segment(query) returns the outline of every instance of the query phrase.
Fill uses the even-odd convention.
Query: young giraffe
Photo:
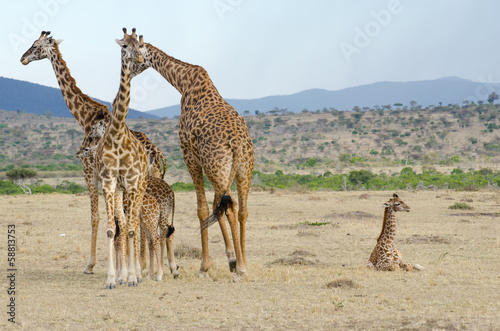
[[[56,40],[49,36],[50,32],[42,31],[41,35],[25,53],[21,58],[21,64],[26,65],[31,62],[48,58],[52,64],[61,92],[69,110],[78,122],[87,136],[90,133],[92,126],[101,120],[109,122],[110,114],[107,106],[96,101],[84,94],[77,86],[66,65],[59,50],[59,45],[63,40]],[[92,274],[96,261],[96,241],[99,222],[98,205],[98,177],[95,171],[95,161],[93,157],[87,158],[81,158],[85,180],[89,191],[91,211],[91,239],[90,256],[87,264],[84,270],[85,274]],[[155,161],[149,173],[157,178],[163,178],[165,173],[166,167],[165,159],[162,153],[147,137],[144,133],[131,130],[134,134],[143,144],[146,148],[150,156],[150,159]],[[163,173],[161,170],[161,164],[163,164]]]
[[[401,211],[410,212],[410,207],[405,204],[398,196],[397,194],[393,194],[393,198],[384,204],[385,208],[383,225],[381,233],[377,240],[377,243],[369,258],[368,267],[384,271],[392,271],[402,269],[407,271],[411,271],[414,269],[412,265],[403,263],[401,254],[394,246],[396,230],[396,217],[395,213]],[[416,268],[420,269],[422,267],[415,265]]]
[[[129,130],[125,122],[130,101],[130,84],[131,80],[130,69],[132,59],[138,62],[142,61],[139,51],[134,28],[131,35],[127,34],[124,27],[124,39],[115,41],[122,47],[120,88],[114,101],[111,118],[103,137],[97,145],[95,156],[97,171],[100,177],[106,203],[107,219],[107,230],[109,253],[109,267],[106,288],[115,289],[115,268],[113,261],[114,235],[116,231],[115,220],[115,214],[118,218],[120,230],[126,229],[126,234],[120,231],[122,236],[127,236],[127,254],[125,257],[125,245],[121,245],[120,253],[121,265],[126,266],[128,260],[128,286],[137,286],[136,265],[134,259],[134,240],[140,223],[139,214],[147,184],[147,170],[148,166],[146,150],[136,137]],[[123,196],[118,190],[123,190],[127,197],[126,203],[128,211],[126,219],[123,210],[122,200]],[[127,275],[127,270],[123,266],[118,280],[119,284],[123,283]],[[127,46],[123,45],[126,39]]]
[[[233,280],[238,281],[246,272],[245,241],[245,226],[248,215],[247,201],[255,160],[253,145],[246,122],[220,95],[206,71],[200,66],[189,64],[171,57],[152,45],[144,42],[140,35],[140,48],[144,62],[132,67],[133,76],[151,66],[182,94],[181,105],[181,115],[179,123],[179,137],[184,159],[195,186],[197,199],[197,212],[201,228],[202,259],[198,277],[208,277],[208,271],[210,266],[208,248],[208,226],[218,221],[221,229],[225,244],[230,270],[235,272]],[[204,173],[214,188],[213,212],[210,216],[204,188]],[[226,214],[231,230],[234,249],[229,238],[223,215]],[[230,187],[235,178],[239,203],[234,199]]]
[[[178,277],[178,268],[175,261],[173,242],[175,229],[173,225],[175,202],[174,192],[168,184],[161,179],[150,176],[148,176],[147,182],[147,186],[141,212],[141,227],[146,235],[149,246],[150,259],[149,278],[153,275],[153,249],[156,254],[158,261],[158,271],[157,280],[161,280],[163,275],[163,267],[165,243],[167,250],[167,255],[171,272],[174,278]],[[103,136],[107,125],[103,121],[99,121],[93,128],[92,133],[85,138],[81,148],[77,155],[81,157],[89,157],[94,154],[98,143]],[[115,247],[118,252],[119,245],[126,245],[115,235]],[[152,202],[149,198],[146,201],[146,197],[152,197],[156,201]],[[146,240],[142,239],[141,244],[145,244]],[[117,270],[121,270],[120,269],[117,259]],[[139,258],[138,253],[136,248],[136,258]],[[158,235],[158,227],[161,233]],[[142,265],[146,265],[145,260]],[[161,246],[161,255],[159,249]]]

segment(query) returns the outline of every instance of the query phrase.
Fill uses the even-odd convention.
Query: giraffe
[[[230,271],[234,272],[233,281],[239,281],[246,273],[245,240],[245,226],[248,216],[247,200],[255,161],[255,157],[253,145],[246,122],[220,95],[205,69],[200,66],[191,64],[175,59],[149,43],[144,43],[142,35],[139,40],[143,62],[133,66],[131,75],[136,75],[151,66],[181,93],[181,115],[179,123],[179,137],[184,159],[196,188],[197,206],[197,214],[200,222],[202,251],[202,258],[198,278],[207,277],[210,266],[208,248],[208,225],[219,222],[225,245]],[[210,215],[205,193],[203,174],[207,177],[214,189],[213,211]],[[224,213],[227,217],[234,245],[233,249],[225,224]],[[232,181],[236,180],[238,202],[234,199],[231,189]]]
[[[410,207],[408,206],[394,193],[393,198],[384,204],[385,208],[383,224],[381,233],[377,240],[377,243],[369,258],[368,267],[371,268],[375,268],[376,270],[391,271],[402,269],[409,271],[413,271],[415,267],[410,264],[403,263],[401,254],[394,246],[396,230],[396,217],[395,213],[401,211],[410,212]],[[416,268],[420,269],[420,265],[415,265]]]
[[[79,89],[66,64],[59,50],[59,44],[63,41],[53,39],[50,35],[50,31],[42,31],[40,36],[24,54],[21,58],[21,64],[26,65],[34,61],[41,60],[47,58],[51,63],[64,99],[69,110],[80,125],[86,136],[90,133],[92,126],[99,121],[102,120],[109,122],[110,114],[107,106],[92,99],[86,95]],[[98,211],[98,177],[95,170],[95,161],[93,157],[84,157],[80,159],[82,163],[84,176],[89,193],[90,199],[91,221],[91,235],[90,256],[84,271],[85,274],[92,274],[96,261],[96,242],[98,226],[100,221]],[[162,179],[165,173],[166,167],[165,159],[162,153],[147,137],[144,133],[131,130],[146,148],[149,154],[149,159],[154,162],[150,170],[151,174]],[[163,165],[163,171],[161,171],[161,165]]]
[[[161,252],[160,259],[163,270],[163,264],[165,252],[165,245],[170,270],[174,278],[179,277],[178,268],[175,260],[174,251],[174,246],[173,242],[175,229],[173,225],[175,205],[175,197],[174,192],[172,189],[164,180],[150,176],[148,176],[148,180],[146,193],[154,197],[160,205],[161,212],[159,217],[158,224],[160,231],[160,241]],[[150,271],[152,267],[150,264]],[[150,251],[150,257],[151,255],[151,249]]]
[[[163,264],[165,253],[165,244],[167,251],[167,257],[169,261],[169,266],[174,278],[178,278],[177,266],[175,260],[173,242],[173,234],[175,229],[173,225],[175,205],[175,197],[174,192],[168,184],[164,180],[152,176],[148,176],[147,183],[146,195],[150,195],[158,201],[160,210],[159,219],[154,221],[155,212],[148,209],[155,208],[155,204],[151,202],[147,203],[143,201],[142,211],[142,215],[149,217],[148,221],[141,219],[141,228],[145,230],[150,252],[150,263],[149,275],[152,275],[152,258],[153,246],[156,252],[156,238],[161,241],[161,257],[157,253],[157,257],[161,259],[161,268],[163,271]],[[106,123],[101,120],[93,126],[91,133],[85,137],[81,147],[77,154],[79,157],[90,157],[95,154],[96,149],[100,140],[104,135],[106,128]],[[152,234],[152,226],[147,224],[152,224],[156,222],[155,228],[160,228],[160,236]],[[141,260],[146,258],[142,253],[146,251],[142,248],[141,253]],[[141,245],[145,245],[146,240],[142,237]],[[137,251],[135,257],[139,259]],[[146,265],[144,260],[142,266]],[[150,244],[152,240],[154,245]]]
[[[116,231],[115,216],[117,217],[121,236],[127,236],[127,255],[125,255],[125,245],[121,245],[120,250],[121,265],[126,266],[128,260],[128,270],[122,266],[118,280],[119,284],[123,283],[128,274],[128,286],[137,286],[137,279],[136,270],[141,268],[136,265],[134,242],[140,224],[139,215],[147,184],[147,174],[148,166],[146,149],[130,131],[125,122],[130,101],[130,85],[131,81],[130,68],[130,63],[133,59],[138,62],[142,62],[142,57],[139,52],[134,28],[130,36],[123,27],[124,38],[116,41],[122,47],[120,87],[115,99],[110,120],[103,137],[99,142],[95,152],[95,163],[101,181],[106,204],[107,220],[107,231],[109,254],[109,262],[106,288],[111,289],[116,288],[115,275],[115,267],[113,263],[114,235]],[[123,196],[120,191],[126,192],[126,203],[128,211],[126,217],[123,210]],[[127,46],[123,43],[127,40]],[[126,233],[122,230],[126,228]]]
[[[173,224],[175,204],[175,197],[174,192],[168,184],[164,180],[151,176],[147,176],[147,188],[145,192],[145,196],[152,197],[156,201],[144,200],[141,211],[141,227],[144,231],[148,243],[150,255],[150,268],[148,274],[149,279],[152,275],[153,261],[153,249],[157,256],[159,268],[157,278],[157,280],[161,280],[163,273],[164,250],[166,245],[170,269],[174,279],[178,277],[178,268],[175,261],[173,242],[173,234],[175,230]],[[79,151],[77,152],[77,156],[82,157],[91,157],[95,154],[99,141],[104,135],[106,128],[106,123],[101,120],[93,126],[91,133],[86,136]],[[115,234],[115,247],[119,256],[118,250],[121,245],[125,245],[117,235],[118,229]],[[135,257],[139,260],[139,255],[137,251],[138,243],[135,243],[136,251]],[[142,253],[146,250],[141,250],[141,260],[147,258]],[[117,271],[122,267],[117,259]],[[142,239],[141,245],[146,243],[146,239]],[[124,206],[125,212],[128,206]],[[161,233],[158,235],[158,227]],[[146,265],[145,260],[142,265]],[[159,249],[161,246],[161,255]]]

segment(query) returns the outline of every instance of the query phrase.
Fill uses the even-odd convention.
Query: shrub
[[[472,209],[474,208],[465,203],[461,202],[460,202],[455,203],[455,204],[448,207],[450,209],[468,210]]]

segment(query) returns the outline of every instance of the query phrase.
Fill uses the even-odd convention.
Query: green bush
[[[459,202],[456,203],[448,207],[450,209],[468,210],[470,210],[474,208],[465,203]]]

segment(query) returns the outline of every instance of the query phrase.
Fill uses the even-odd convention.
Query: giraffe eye
[[[127,48],[127,45],[125,44],[124,43],[123,48]]]

